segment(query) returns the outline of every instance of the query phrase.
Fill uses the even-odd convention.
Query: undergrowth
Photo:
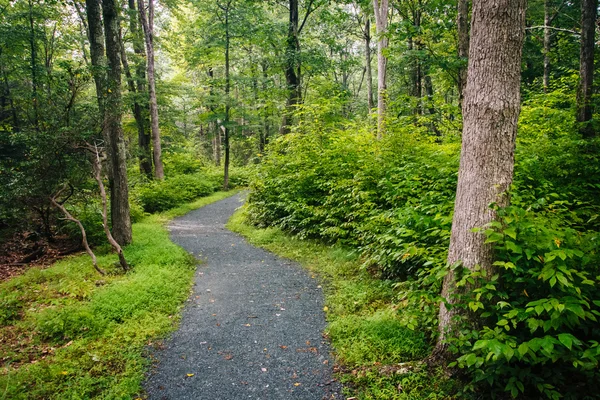
[[[93,269],[87,255],[69,257],[46,269],[34,268],[22,275],[0,285],[0,350],[2,366],[0,373],[0,399],[131,399],[139,396],[143,378],[149,362],[144,356],[145,349],[176,328],[180,308],[189,293],[196,262],[188,253],[170,241],[164,225],[169,219],[231,195],[236,192],[220,192],[161,214],[152,215],[133,225],[134,242],[123,250],[133,270],[123,276],[114,265],[118,258],[113,253],[98,256],[98,263],[110,273],[101,278]]]

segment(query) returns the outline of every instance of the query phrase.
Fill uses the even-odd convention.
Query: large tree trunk
[[[389,0],[373,0],[376,25],[376,30],[378,38],[377,54],[378,56],[378,98],[377,103],[378,113],[377,136],[378,138],[382,138],[385,132],[386,88],[387,90],[386,81],[387,58],[385,55],[385,50],[388,46],[389,41],[386,35],[387,33],[389,2]]]
[[[374,108],[373,89],[372,73],[371,60],[371,32],[370,34],[371,27],[370,22],[370,18],[368,14],[364,15],[366,20],[364,29],[365,51],[365,62],[367,85],[367,98],[368,102],[369,112]]]
[[[119,34],[119,24],[118,3],[114,0],[102,0],[103,10],[106,50],[108,65],[107,86],[104,119],[104,128],[108,142],[108,161],[110,166],[109,170],[111,174],[111,217],[113,237],[122,247],[132,241],[132,234],[128,196],[128,184],[126,158],[126,149],[122,124],[121,65]]]
[[[37,72],[38,68],[37,63],[37,55],[36,34],[33,11],[33,1],[29,0],[28,4],[29,8],[28,16],[30,32],[29,33],[31,76],[32,90],[33,118],[34,127],[38,130],[39,124],[38,105],[39,101],[38,94],[38,79]]]
[[[300,76],[301,72],[299,34],[299,13],[298,0],[289,0],[289,16],[288,33],[286,41],[285,66],[285,74],[288,93],[286,108],[283,118],[281,129],[282,134],[289,133],[293,114],[297,105],[301,103],[301,93]]]
[[[461,157],[448,260],[448,267],[458,263],[470,270],[479,265],[489,277],[493,275],[493,245],[485,243],[486,236],[480,232],[473,232],[473,228],[482,227],[496,219],[496,213],[489,205],[495,203],[502,207],[508,204],[507,191],[513,179],[514,152],[517,124],[520,108],[520,91],[521,59],[524,34],[526,0],[474,0],[473,5],[467,84],[463,106],[463,133]],[[451,306],[455,301],[456,285],[455,274],[451,269],[443,282],[442,295],[450,306],[442,303],[439,316],[439,330],[438,353],[445,354],[445,339],[456,334],[454,318],[459,311]]]
[[[86,0],[86,8],[88,32],[88,37],[90,45],[90,55],[92,67],[92,72],[96,88],[97,99],[100,115],[103,116],[104,112],[104,95],[106,91],[106,59],[104,45],[104,33],[102,25],[102,12],[100,4],[100,0]],[[110,168],[109,169],[109,176],[111,175]]]
[[[462,106],[467,79],[467,61],[469,49],[469,8],[470,0],[458,0],[457,13],[457,31],[458,37],[457,50],[458,56],[462,64],[460,66],[458,70],[457,82],[459,97],[459,105]]]
[[[147,18],[143,0],[138,0],[138,7],[141,21],[144,33],[147,58],[147,73],[150,111],[151,127],[153,150],[154,172],[155,178],[160,180],[164,179],[164,170],[162,160],[162,150],[159,126],[158,111],[155,83],[155,66],[154,55],[153,36],[154,8],[153,0],[148,0],[149,7]]]
[[[138,133],[138,159],[140,172],[148,177],[152,177],[152,168],[151,137],[147,130],[144,110],[147,106],[142,105],[138,99],[141,98],[137,96],[133,106],[133,111],[136,122]],[[136,0],[128,0],[129,14],[129,25],[132,37],[133,47],[135,55],[145,58],[144,41],[139,23],[139,14],[136,9]],[[145,85],[145,68],[143,63],[138,60],[135,67],[135,75],[134,80],[136,84],[133,87],[134,92],[138,94],[145,94],[146,90]]]
[[[580,131],[584,137],[592,137],[596,135],[594,130],[590,123],[592,116],[592,112],[591,99],[593,92],[594,57],[595,37],[595,27],[597,12],[598,0],[582,0],[581,5],[581,27],[580,64],[580,78],[577,96],[577,120],[580,124]]]

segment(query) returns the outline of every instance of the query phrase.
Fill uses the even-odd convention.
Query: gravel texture
[[[333,364],[327,342],[321,335],[326,324],[323,309],[323,295],[318,281],[298,265],[247,243],[242,237],[225,229],[224,225],[243,200],[243,195],[237,195],[191,212],[170,224],[171,239],[204,262],[197,270],[193,292],[185,307],[180,328],[153,355],[157,362],[145,382],[145,388],[149,398],[158,400],[199,399],[223,400],[236,399],[303,399],[340,399],[341,387],[332,377]]]

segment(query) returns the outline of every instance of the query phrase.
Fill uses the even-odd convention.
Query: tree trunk
[[[132,110],[138,131],[138,142],[140,146],[138,157],[140,172],[150,178],[152,177],[152,170],[150,160],[144,153],[140,139],[145,138],[143,113],[142,112],[142,108],[137,99],[137,90],[134,79],[127,58],[127,56],[122,37],[122,33],[120,34],[121,59],[127,82],[128,91],[134,95],[134,102],[132,108]]]
[[[34,126],[37,130],[39,126],[38,104],[39,100],[38,97],[37,56],[37,51],[34,20],[33,15],[33,4],[32,0],[29,0],[28,4],[29,6],[29,11],[28,16],[30,32],[29,42],[30,46],[30,54],[32,92],[33,118]]]
[[[122,124],[121,66],[119,35],[119,26],[118,3],[114,0],[102,0],[103,10],[106,50],[108,62],[107,88],[104,121],[104,127],[108,141],[108,159],[112,176],[111,185],[111,217],[113,237],[122,246],[129,244],[132,240],[132,234],[128,196],[128,184],[126,158],[126,149]]]
[[[462,104],[464,96],[464,92],[467,81],[467,61],[469,49],[469,8],[470,0],[458,0],[457,15],[457,31],[458,37],[457,52],[461,63],[457,75],[457,83],[459,98],[459,105],[462,109]]]
[[[378,60],[378,102],[377,106],[378,110],[377,138],[382,138],[385,132],[386,88],[386,78],[387,58],[384,53],[388,45],[389,41],[386,35],[387,33],[388,18],[389,0],[373,0],[376,25],[376,30],[378,38],[378,46],[377,50]]]
[[[551,43],[551,35],[550,26],[551,22],[550,11],[550,0],[544,0],[544,28],[543,51],[543,86],[544,92],[547,92],[549,86],[550,72],[550,62],[549,55]]]
[[[373,97],[373,84],[372,79],[371,56],[371,50],[370,46],[371,41],[370,26],[370,18],[368,15],[364,15],[366,20],[364,29],[365,51],[365,66],[366,70],[367,90],[367,98],[368,102],[369,112],[375,107]]]
[[[591,99],[593,92],[594,59],[595,37],[595,26],[597,14],[598,0],[582,0],[581,5],[581,34],[580,57],[580,75],[579,86],[577,96],[577,122],[580,123],[580,133],[587,138],[594,137],[596,133],[590,122],[592,119],[592,110]]]
[[[150,178],[152,177],[152,156],[150,144],[151,142],[151,135],[147,132],[146,121],[146,117],[144,111],[146,107],[141,104],[139,100],[141,98],[140,94],[145,94],[146,90],[145,85],[145,69],[143,63],[138,61],[135,70],[135,80],[137,83],[134,87],[134,91],[138,94],[134,103],[133,110],[138,132],[138,159],[140,172]],[[145,58],[143,32],[140,31],[139,18],[139,14],[137,13],[135,0],[128,0],[130,29],[131,30],[134,53],[140,57]]]
[[[106,93],[106,60],[104,44],[104,34],[102,24],[102,13],[100,5],[100,0],[86,0],[86,8],[88,31],[90,47],[90,55],[92,67],[92,72],[96,88],[97,101],[100,113],[103,119],[104,109],[104,96]],[[108,145],[108,140],[106,140],[106,133],[103,134]],[[111,175],[109,167],[109,176]]]
[[[293,114],[297,105],[301,103],[301,90],[300,81],[301,67],[299,55],[300,55],[299,32],[299,13],[298,0],[289,0],[289,16],[288,33],[286,41],[285,66],[285,73],[288,95],[286,105],[286,110],[284,114],[281,129],[282,134],[289,133]]]
[[[260,151],[261,155],[264,152],[265,148],[268,143],[270,134],[270,130],[269,113],[266,108],[262,108],[264,113],[263,118],[264,131],[262,137],[261,135]],[[267,90],[268,71],[268,67],[267,63],[263,61],[261,64],[262,70],[262,87],[263,95],[266,96]]]
[[[457,190],[448,258],[448,267],[460,263],[464,268],[472,269],[478,265],[486,272],[488,277],[493,276],[493,246],[485,243],[486,237],[482,232],[473,232],[473,228],[482,227],[496,219],[496,212],[489,207],[493,202],[501,207],[508,204],[507,190],[512,183],[517,122],[520,110],[520,93],[521,59],[524,34],[526,0],[474,0],[468,68],[468,79],[463,106],[463,138]],[[451,306],[455,301],[456,283],[454,271],[450,270],[443,283],[442,295],[448,303],[441,303],[439,318],[440,335],[436,353],[445,355],[445,339],[456,334],[455,316],[460,312]]]
[[[155,68],[153,38],[154,6],[153,0],[148,0],[149,7],[147,18],[143,0],[138,0],[138,7],[141,21],[144,33],[147,58],[147,73],[149,97],[151,128],[153,148],[154,175],[156,179],[160,180],[164,179],[164,170],[162,160],[162,151],[159,126],[158,111],[155,83]]]
[[[226,35],[225,46],[225,110],[224,133],[224,148],[225,152],[224,169],[224,177],[223,190],[227,191],[229,188],[229,170],[230,156],[229,135],[230,105],[231,101],[230,100],[231,80],[230,75],[230,37],[229,14],[231,1],[228,1],[225,13],[225,31]]]

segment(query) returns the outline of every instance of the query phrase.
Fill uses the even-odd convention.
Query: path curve
[[[273,400],[281,399],[316,400],[340,398],[341,387],[332,377],[332,362],[328,344],[321,334],[326,325],[323,310],[323,296],[318,282],[297,264],[249,244],[240,236],[225,229],[224,225],[236,209],[241,206],[244,197],[239,194],[193,211],[170,223],[171,239],[205,263],[197,268],[193,292],[186,305],[180,327],[153,356],[158,361],[145,382],[145,388],[150,399],[163,400],[203,399],[218,400],[256,399]]]

